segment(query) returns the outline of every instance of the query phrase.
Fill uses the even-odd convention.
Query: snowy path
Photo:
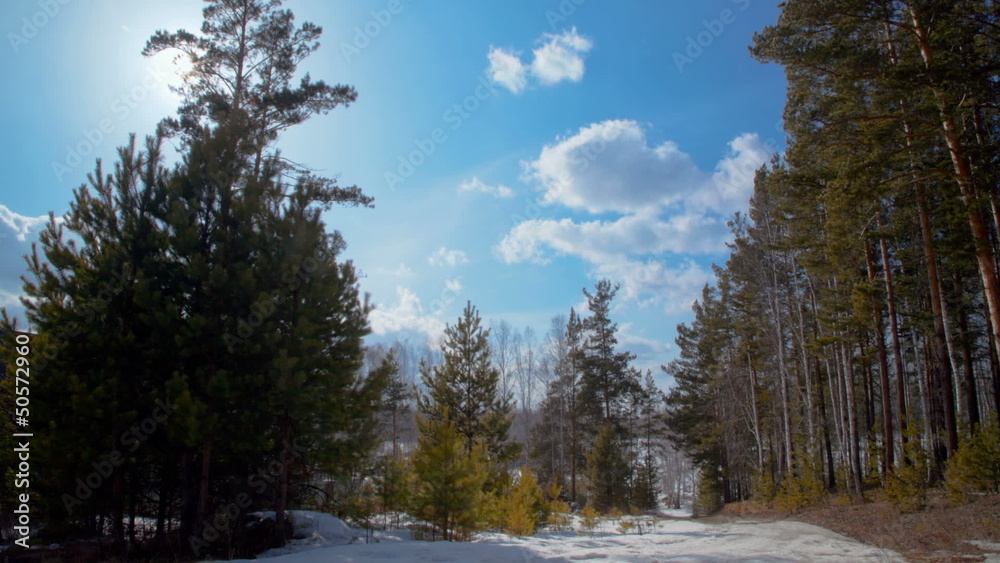
[[[542,532],[537,537],[520,538],[499,534],[481,534],[478,540],[469,543],[423,542],[404,539],[406,532],[379,535],[380,543],[339,545],[316,547],[314,542],[299,547],[303,551],[267,558],[270,563],[288,563],[394,561],[446,563],[488,562],[495,563],[547,561],[558,562],[595,561],[647,562],[662,561],[698,562],[723,561],[905,561],[898,554],[862,544],[823,528],[798,522],[708,524],[690,520],[668,519],[659,521],[654,531],[641,535],[598,532],[592,537],[574,532]]]

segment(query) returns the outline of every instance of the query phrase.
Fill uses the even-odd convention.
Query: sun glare
[[[174,51],[165,51],[154,56],[149,59],[149,63],[154,71],[170,86],[177,87],[183,84],[184,79],[192,70],[194,65],[189,57],[185,54]]]

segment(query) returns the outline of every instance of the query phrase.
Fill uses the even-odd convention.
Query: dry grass
[[[822,526],[867,544],[896,551],[913,561],[951,561],[959,558],[972,561],[981,560],[987,552],[967,542],[973,540],[1000,543],[1000,495],[982,496],[967,505],[953,506],[941,492],[932,492],[928,497],[927,507],[920,511],[903,513],[887,502],[856,503],[843,496],[829,497],[821,505],[812,507],[795,514],[784,514],[759,501],[729,504],[715,518],[726,520],[747,518],[767,521],[790,519]]]

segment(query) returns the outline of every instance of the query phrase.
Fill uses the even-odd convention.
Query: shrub
[[[542,521],[554,530],[559,531],[568,530],[572,522],[570,514],[571,510],[569,504],[560,499],[562,488],[557,482],[552,482],[546,491],[546,496],[548,501],[544,503],[545,507],[542,514]]]
[[[776,505],[779,510],[786,512],[797,512],[806,507],[813,505],[823,497],[823,483],[812,475],[802,475],[800,476],[788,476],[782,482],[776,497]]]
[[[773,474],[770,470],[765,469],[757,475],[754,481],[753,488],[753,500],[755,500],[766,503],[774,499],[777,489]]]
[[[722,508],[723,504],[719,470],[715,467],[707,469],[702,469],[699,473],[699,480],[697,488],[697,493],[693,507],[694,515],[707,515],[715,513]]]
[[[807,462],[803,464],[799,473],[785,476],[781,483],[775,499],[778,510],[786,512],[796,512],[821,500],[824,494],[824,485],[813,465]]]
[[[572,522],[570,514],[570,507],[566,502],[559,500],[554,500],[549,502],[549,511],[547,523],[549,527],[556,531],[563,531],[568,530]]]
[[[581,512],[582,519],[581,524],[582,529],[581,534],[585,531],[590,535],[593,536],[595,528],[596,528],[599,522],[599,516],[596,510],[591,505],[587,505]]]
[[[963,439],[959,448],[949,461],[945,473],[946,486],[952,502],[961,503],[967,502],[975,492],[1000,493],[1000,426],[995,415],[991,420],[980,425],[978,431],[969,438]]]
[[[487,519],[491,526],[511,535],[524,536],[534,535],[535,531],[539,524],[547,520],[548,505],[545,501],[543,493],[529,468],[526,466],[521,469],[519,481],[505,492],[501,492],[499,497],[491,497],[487,511],[489,515]]]
[[[926,492],[929,485],[927,474],[928,470],[928,458],[921,444],[915,424],[908,424],[908,440],[904,449],[905,457],[910,463],[903,463],[887,476],[882,492],[885,499],[893,504],[902,512],[908,512],[921,509],[926,503]]]
[[[618,527],[618,531],[623,535],[627,535],[635,526],[635,522],[623,517],[619,522]]]

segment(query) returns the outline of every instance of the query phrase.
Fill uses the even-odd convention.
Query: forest
[[[785,2],[779,22],[757,33],[751,51],[755,58],[784,66],[789,85],[784,120],[788,150],[758,172],[748,216],[734,217],[731,256],[695,308],[696,320],[679,331],[680,358],[667,367],[678,385],[670,391],[670,424],[700,469],[700,502],[706,511],[731,500],[779,495],[793,508],[835,490],[858,498],[874,486],[903,506],[920,506],[928,487],[944,482],[955,497],[999,488],[997,414],[1000,410],[1000,365],[996,356],[1000,323],[1000,287],[997,276],[997,157],[996,6],[988,2]]]
[[[726,504],[754,499],[791,513],[833,497],[854,503],[885,499],[902,511],[920,511],[935,490],[958,505],[1000,491],[1000,113],[998,6],[987,0],[787,0],[776,23],[757,32],[749,52],[757,61],[783,66],[788,84],[784,121],[787,148],[756,172],[748,213],[731,216],[729,256],[693,307],[693,321],[677,326],[677,358],[661,368],[671,384],[665,391],[620,343],[614,307],[620,283],[603,278],[581,292],[587,308],[556,315],[544,336],[483,314],[471,301],[447,327],[440,345],[370,342],[371,298],[360,290],[358,270],[343,254],[348,242],[322,218],[334,206],[363,213],[376,202],[358,186],[344,186],[281,154],[277,143],[285,130],[357,101],[355,88],[313,79],[298,69],[319,46],[321,27],[296,21],[279,0],[208,1],[200,33],[157,31],[141,55],[169,52],[190,61],[178,110],[143,140],[133,134],[110,167],[98,161],[62,219],[51,214],[23,277],[26,320],[2,313],[4,379],[0,380],[3,441],[2,528],[14,531],[25,492],[17,479],[19,432],[30,431],[30,526],[33,546],[100,538],[103,557],[246,558],[291,540],[290,510],[324,511],[365,530],[411,525],[416,539],[466,541],[485,530],[525,537],[603,515],[639,515],[690,504],[696,516],[714,514]],[[181,147],[176,161],[168,156],[167,144]]]

